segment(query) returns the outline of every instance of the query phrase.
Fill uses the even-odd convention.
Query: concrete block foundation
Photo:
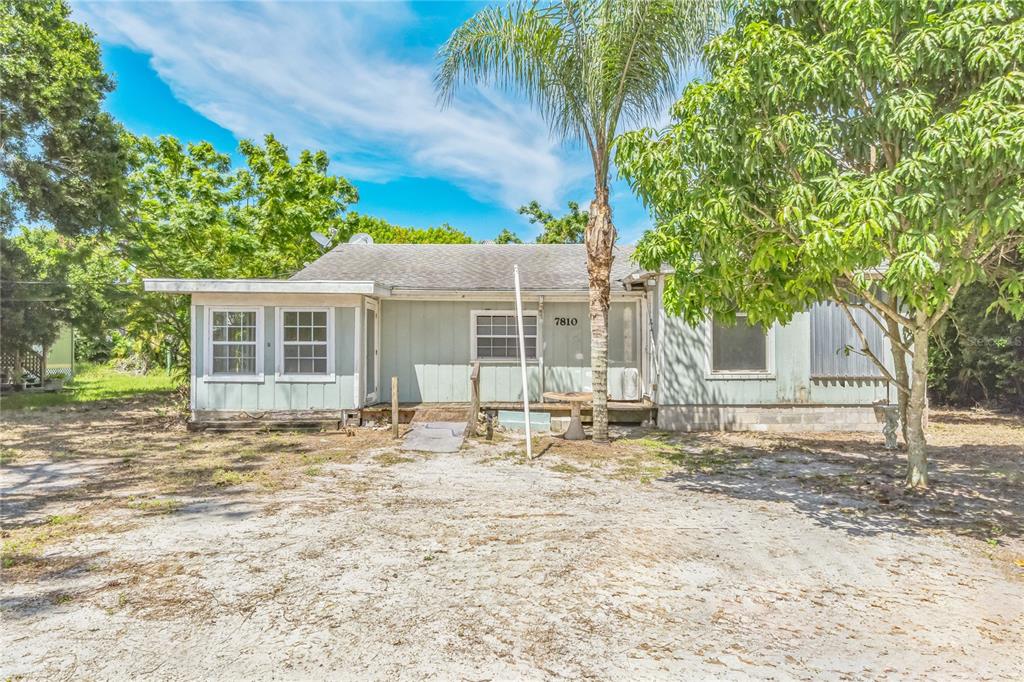
[[[862,432],[881,431],[882,423],[873,406],[810,405],[660,405],[657,414],[657,427],[669,431],[751,431],[774,432]]]

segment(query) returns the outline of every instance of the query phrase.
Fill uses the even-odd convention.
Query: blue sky
[[[492,238],[506,226],[528,239],[537,232],[515,209],[535,198],[551,211],[562,212],[568,199],[586,205],[592,190],[588,157],[583,150],[551,138],[542,120],[519,98],[496,90],[467,88],[447,110],[437,106],[431,80],[436,49],[454,28],[482,5],[462,2],[232,3],[77,2],[74,15],[97,32],[107,69],[117,80],[117,89],[107,100],[107,109],[131,130],[148,135],[167,133],[188,141],[208,140],[223,151],[236,153],[237,140],[273,133],[295,153],[302,148],[325,149],[332,159],[331,171],[348,177],[359,188],[361,199],[354,209],[405,225],[425,227],[448,222],[479,239]],[[648,224],[645,212],[622,182],[615,183],[612,201],[621,242],[633,242]]]

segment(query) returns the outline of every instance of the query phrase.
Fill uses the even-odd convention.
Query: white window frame
[[[365,385],[370,370],[364,366],[362,379],[363,385],[363,403],[368,404],[377,403],[381,393],[380,360],[379,356],[381,315],[379,302],[373,299],[366,299],[362,311],[362,340],[365,347],[367,333],[369,329],[367,319],[371,310],[374,312],[374,332],[373,366],[376,387],[373,392],[367,391]],[[363,359],[365,364],[365,353],[366,349],[364,346]]]
[[[332,383],[336,382],[335,365],[335,311],[333,306],[286,306],[275,308],[275,354],[276,361],[275,381],[289,383]],[[326,312],[327,322],[327,370],[325,374],[284,374],[284,367],[284,314],[288,312]],[[323,342],[293,342],[298,344],[323,343]]]
[[[482,363],[504,364],[511,363],[518,363],[521,358],[478,358],[477,341],[477,318],[482,315],[491,316],[508,316],[516,318],[516,310],[504,309],[483,310],[472,310],[470,322],[471,356],[472,361],[478,361]],[[535,316],[537,320],[537,332],[535,336],[537,345],[537,357],[526,359],[527,363],[539,363],[542,350],[542,331],[541,318],[537,310],[523,310],[523,316]]]
[[[717,380],[759,380],[772,379],[776,378],[775,361],[775,331],[776,325],[772,324],[766,331],[765,353],[766,355],[765,370],[716,370],[713,363],[714,343],[714,318],[713,313],[705,324],[707,344],[705,358],[705,378]],[[740,318],[747,318],[746,313],[736,313],[737,323]]]
[[[264,311],[262,306],[251,306],[225,305],[211,306],[207,305],[204,309],[204,320],[205,352],[203,378],[205,382],[246,383],[262,383],[264,379]],[[226,374],[214,374],[212,370],[213,364],[213,352],[214,342],[212,336],[212,323],[213,315],[218,312],[254,312],[256,329],[256,369],[255,374],[244,375]]]

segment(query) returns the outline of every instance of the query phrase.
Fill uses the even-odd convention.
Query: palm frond
[[[577,121],[570,98],[574,87],[565,81],[566,71],[560,61],[560,44],[565,38],[557,21],[552,21],[552,8],[540,7],[535,3],[514,2],[504,8],[486,7],[455,30],[439,51],[440,64],[435,76],[435,83],[441,104],[449,105],[459,86],[470,83],[491,83],[523,96],[542,113],[552,126],[553,131],[566,137],[578,137]]]
[[[639,124],[659,118],[668,100],[679,94],[681,71],[696,61],[704,44],[725,21],[724,0],[559,0],[545,4],[514,2],[503,8],[486,7],[457,29],[439,51],[440,64],[434,80],[442,103],[449,104],[459,86],[470,83],[491,83],[522,95],[545,117],[554,133],[566,138],[585,139],[594,158],[596,178],[607,178],[611,143],[623,124]]]

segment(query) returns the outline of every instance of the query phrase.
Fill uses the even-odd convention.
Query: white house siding
[[[471,313],[475,310],[515,311],[513,301],[439,301],[382,299],[380,344],[382,401],[390,401],[390,376],[399,377],[399,401],[415,403],[467,402],[470,398],[471,344]],[[538,401],[543,391],[566,391],[590,389],[590,335],[587,305],[584,301],[540,301],[535,297],[524,300],[524,310],[540,312],[542,361],[531,361],[527,367],[531,401]],[[610,382],[614,395],[621,390],[623,368],[640,368],[641,342],[638,302],[631,300],[612,302],[609,323],[609,350]],[[481,400],[486,401],[519,401],[522,397],[521,376],[518,362],[481,361]],[[557,318],[576,320],[575,324],[557,325]]]
[[[334,306],[335,381],[327,383],[278,382],[275,378],[276,342],[275,306],[263,305],[264,348],[262,380],[255,382],[231,382],[212,380],[205,377],[206,361],[205,318],[204,305],[194,305],[193,310],[193,357],[192,373],[194,410],[246,411],[334,410],[356,408],[355,377],[355,306]],[[235,304],[244,305],[246,300],[240,297]],[[292,302],[282,301],[281,306],[296,305]]]

